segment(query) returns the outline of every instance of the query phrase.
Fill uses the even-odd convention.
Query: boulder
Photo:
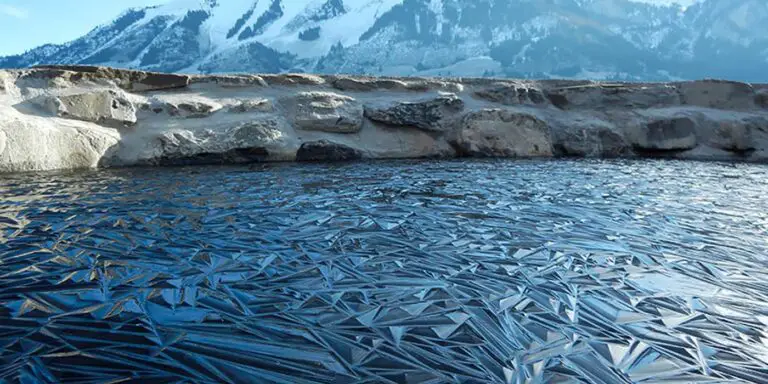
[[[185,75],[166,73],[158,73],[124,69],[94,66],[76,65],[47,65],[35,67],[34,71],[29,74],[38,77],[46,77],[50,78],[61,77],[65,78],[69,81],[74,82],[100,80],[110,80],[125,90],[137,92],[182,88],[188,86],[190,79],[189,75]]]
[[[556,155],[568,157],[572,156],[579,157],[616,157],[627,154],[631,152],[631,147],[624,137],[609,124],[597,122],[594,124],[568,124],[556,130],[553,130],[553,148]]]
[[[187,118],[201,118],[208,117],[222,108],[221,104],[215,103],[211,103],[200,101],[191,101],[187,101],[176,103],[167,103],[165,107],[168,112],[171,116],[175,116]]]
[[[698,143],[696,133],[696,122],[689,117],[673,117],[654,120],[644,125],[638,126],[631,130],[627,133],[633,146],[637,149],[643,151],[676,151],[689,150],[695,148]]]
[[[238,125],[232,129],[230,135],[235,146],[240,147],[266,146],[270,146],[279,141],[283,138],[283,133],[277,128],[280,123],[274,120],[268,119],[261,121],[251,121]]]
[[[245,123],[224,132],[216,131],[200,131],[180,130],[164,132],[155,138],[154,144],[155,150],[139,162],[157,165],[193,165],[216,164],[232,164],[258,162],[267,160],[270,154],[268,148],[276,140],[280,138],[281,132],[260,123]]]
[[[461,119],[458,129],[455,133],[455,137],[451,138],[451,143],[460,156],[485,157],[537,157],[553,155],[552,145],[548,124],[536,116],[526,113],[500,109],[487,109],[467,114]]]
[[[332,86],[337,89],[342,91],[365,92],[371,91],[377,89],[378,85],[373,81],[362,79],[348,78],[345,77],[336,79],[332,82]]]
[[[365,92],[376,90],[419,92],[425,92],[431,90],[439,90],[456,93],[464,90],[463,85],[455,82],[449,82],[430,79],[412,79],[406,80],[386,78],[381,78],[339,77],[332,81],[331,85],[335,88],[342,91]]]
[[[552,104],[561,109],[600,109],[623,108],[638,108],[642,109],[656,107],[681,105],[681,99],[675,86],[664,84],[609,84],[597,83],[595,84],[580,85],[549,89],[545,91],[546,96]]]
[[[90,92],[56,96],[43,96],[33,101],[55,116],[91,122],[112,127],[121,127],[135,124],[137,120],[135,107],[122,92],[111,90],[101,90]]]
[[[352,97],[328,92],[301,92],[294,96],[281,100],[281,103],[295,127],[302,130],[319,131],[335,133],[358,133],[362,128],[363,106]]]
[[[593,142],[597,143],[598,152],[601,157],[619,157],[631,153],[631,148],[625,137],[621,134],[612,129],[600,129],[596,131],[591,131],[589,136]]]
[[[754,100],[756,105],[761,108],[768,108],[768,89],[763,89],[756,92]]]
[[[281,86],[304,85],[320,85],[325,84],[325,79],[320,76],[308,74],[266,74],[260,76],[269,86]]]
[[[477,91],[473,94],[477,98],[501,104],[508,105],[530,104],[537,105],[547,103],[544,95],[539,89],[531,88],[521,84],[507,83],[498,83],[491,87]]]
[[[410,80],[406,81],[394,79],[377,79],[373,82],[376,84],[377,88],[395,91],[404,91],[425,92],[430,90],[430,85],[426,81],[422,80]]]
[[[754,105],[755,99],[755,92],[753,88],[750,84],[732,81],[714,80],[703,80],[701,81],[684,82],[678,84],[679,93],[683,104],[709,108],[728,109],[748,109]]]
[[[75,121],[54,122],[51,118],[24,115],[14,111],[5,114],[0,106],[0,172],[42,171],[58,169],[76,169],[97,167],[104,156],[118,145],[120,136],[116,130],[82,123]]]
[[[271,112],[274,108],[274,107],[271,101],[267,99],[248,99],[244,100],[241,100],[236,103],[227,110],[232,113],[240,113],[263,112]]]
[[[310,142],[303,143],[296,153],[296,161],[348,161],[361,159],[363,156],[362,152],[358,150],[345,145],[330,142],[326,140]]]
[[[188,87],[189,81],[189,76],[176,74],[160,73],[140,72],[127,76],[122,82],[127,90],[135,92],[141,92],[163,90]]]
[[[713,121],[708,124],[712,126],[711,131],[712,132],[707,143],[709,146],[736,153],[744,153],[755,149],[755,143],[753,137],[753,125],[750,121],[736,120],[731,120],[727,121]]]
[[[223,108],[223,105],[215,101],[203,98],[181,98],[177,97],[169,98],[165,97],[161,98],[157,97],[151,97],[147,102],[140,105],[140,110],[145,111],[151,111],[157,114],[164,112],[171,116],[181,118],[204,118],[212,115]]]
[[[445,122],[463,110],[465,106],[464,101],[454,94],[446,94],[433,99],[416,102],[402,102],[395,105],[383,108],[365,107],[365,117],[375,122],[382,123],[391,126],[395,126],[414,127],[422,130],[429,131],[440,132],[448,130],[449,125]]]
[[[190,84],[214,84],[218,86],[228,88],[251,87],[264,87],[269,86],[261,76],[253,75],[200,75],[190,77]]]

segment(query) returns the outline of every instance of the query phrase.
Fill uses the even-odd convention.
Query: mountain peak
[[[534,77],[588,78],[626,80],[665,80],[705,77],[717,77],[751,81],[766,81],[762,68],[768,57],[768,4],[759,0],[700,1],[686,8],[686,4],[654,5],[638,0],[312,0],[306,2],[287,0],[176,0],[163,5],[127,11],[112,21],[67,44],[42,46],[21,55],[0,58],[0,67],[22,67],[40,64],[93,64],[158,71],[209,72],[325,72],[387,75]]]

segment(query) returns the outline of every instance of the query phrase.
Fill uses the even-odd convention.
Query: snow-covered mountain
[[[24,67],[42,64],[94,64],[174,72],[308,72],[389,75],[534,77],[652,80],[687,79],[709,77],[768,82],[768,3],[764,0],[703,0],[685,8],[678,5],[661,6],[633,0],[178,0],[162,6],[128,10],[118,18],[67,44],[37,47],[21,55],[0,58],[0,67]]]

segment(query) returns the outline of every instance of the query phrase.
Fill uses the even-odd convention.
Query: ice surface
[[[0,176],[0,382],[413,382],[743,382],[768,382],[768,200],[768,169],[764,166],[648,161],[427,161],[362,163],[343,165],[255,165],[251,167],[144,169]]]

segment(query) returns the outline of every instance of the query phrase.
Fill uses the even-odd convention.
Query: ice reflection
[[[639,162],[376,162],[344,165],[260,165],[249,168],[142,169],[58,174],[0,176],[0,381],[177,382],[568,382],[580,379],[593,382],[768,382],[768,243],[768,168],[762,166],[648,161]]]

